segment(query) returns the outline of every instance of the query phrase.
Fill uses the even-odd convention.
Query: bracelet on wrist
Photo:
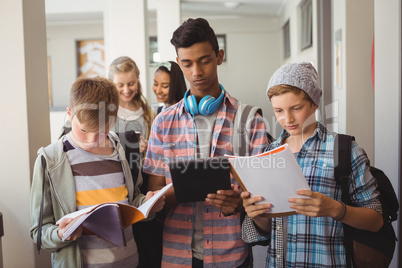
[[[235,210],[231,213],[226,213],[221,210],[221,214],[226,217],[231,216],[237,214],[237,210]]]
[[[334,220],[339,221],[340,221],[345,217],[346,213],[346,204],[344,202],[340,201],[340,202],[342,205],[342,209],[340,214],[335,218],[334,219]]]

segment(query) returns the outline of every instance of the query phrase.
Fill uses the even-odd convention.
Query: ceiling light
[[[233,9],[237,8],[240,4],[239,2],[224,2],[225,7],[229,9]]]

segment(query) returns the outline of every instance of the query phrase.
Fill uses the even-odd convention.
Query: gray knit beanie
[[[320,87],[318,74],[315,68],[311,64],[306,62],[300,63],[289,63],[282,65],[279,69],[275,71],[270,80],[268,85],[267,92],[268,94],[269,89],[277,85],[290,85],[298,88],[306,92],[307,94],[318,107],[320,103],[320,98],[322,94],[322,91]]]

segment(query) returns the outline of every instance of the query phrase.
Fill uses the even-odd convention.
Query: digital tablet
[[[169,165],[177,203],[192,202],[205,201],[205,199],[209,193],[215,193],[219,190],[231,190],[230,169],[230,165],[228,159],[225,157],[214,157],[208,158],[186,160],[179,160],[168,163]]]

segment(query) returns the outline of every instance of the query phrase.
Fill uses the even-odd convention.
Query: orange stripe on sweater
[[[80,191],[76,193],[76,206],[90,206],[105,202],[116,202],[121,201],[126,199],[128,195],[127,187],[124,184],[123,186],[111,188],[104,189],[100,189],[84,191]]]

